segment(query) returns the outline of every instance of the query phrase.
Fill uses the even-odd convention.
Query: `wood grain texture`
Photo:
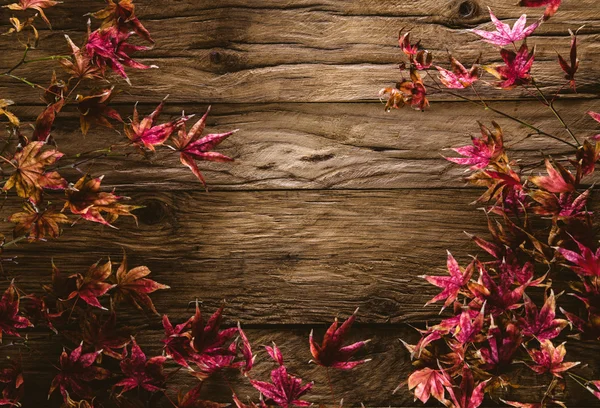
[[[131,265],[148,265],[154,279],[173,288],[153,295],[158,310],[182,321],[192,313],[189,302],[199,298],[209,312],[226,300],[226,326],[241,319],[256,350],[274,340],[281,346],[291,370],[316,384],[310,402],[332,404],[324,370],[309,364],[307,337],[313,327],[319,337],[335,316],[345,317],[361,306],[354,336],[374,338],[366,353],[370,367],[332,375],[337,398],[344,398],[346,406],[421,406],[404,387],[394,396],[390,392],[411,373],[410,357],[397,339],[415,342],[419,334],[410,326],[438,320],[439,307],[422,307],[438,290],[417,276],[424,274],[444,274],[447,248],[465,265],[470,255],[483,255],[461,231],[486,235],[486,216],[471,205],[481,192],[463,185],[463,169],[444,160],[449,148],[464,145],[478,132],[477,121],[499,120],[514,158],[534,163],[540,152],[558,157],[570,152],[563,144],[528,135],[529,131],[478,107],[432,92],[432,108],[425,113],[408,110],[386,114],[376,95],[379,89],[398,81],[397,31],[408,27],[445,65],[447,49],[467,64],[478,58],[480,48],[485,62],[498,62],[497,52],[466,31],[470,28],[490,28],[487,5],[502,19],[511,23],[525,10],[535,19],[542,9],[516,9],[514,0],[469,0],[466,14],[462,0],[166,0],[136,0],[137,13],[157,41],[156,47],[139,55],[139,61],[160,65],[160,70],[129,71],[134,84],[115,97],[114,104],[125,119],[138,101],[141,113],[149,113],[166,94],[171,94],[162,121],[175,117],[183,111],[200,115],[212,103],[208,132],[242,129],[217,149],[237,160],[234,164],[200,163],[212,191],[208,194],[176,157],[165,150],[150,158],[115,152],[62,172],[72,182],[84,172],[106,176],[103,185],[147,206],[137,212],[139,226],[130,219],[118,220],[119,231],[82,223],[67,228],[58,240],[31,245],[20,243],[6,252],[19,263],[2,263],[8,278],[16,277],[24,291],[38,291],[50,278],[51,259],[66,273],[81,272],[100,258],[119,261],[125,248]],[[578,137],[598,134],[598,124],[584,114],[589,110],[600,111],[598,58],[600,31],[600,4],[595,0],[565,0],[558,14],[540,28],[529,44],[538,44],[536,75],[547,92],[551,83],[563,81],[554,52],[568,53],[567,30],[586,24],[580,35],[581,74],[578,93],[561,97],[557,106]],[[41,29],[41,48],[31,53],[31,58],[66,52],[65,33],[79,43],[85,35],[85,13],[102,7],[101,2],[71,0],[46,11],[56,30]],[[23,350],[27,389],[25,407],[49,406],[45,396],[61,346],[32,330],[29,350]],[[52,134],[69,164],[73,155],[124,141],[118,132],[98,128],[81,138],[77,114],[69,107],[58,118]],[[568,137],[551,113],[533,101],[514,100],[529,96],[521,90],[506,92],[484,87],[483,96],[497,108],[520,117],[562,138]],[[0,97],[16,100],[15,112],[25,121],[34,120],[43,107],[37,92],[5,78],[0,81]],[[122,316],[138,328],[140,344],[151,354],[159,353],[160,326],[158,317],[143,315],[126,308]],[[568,341],[569,359],[587,362],[590,378],[600,375],[597,343]],[[538,401],[544,380],[523,369],[517,382],[527,386],[504,393],[502,397]],[[570,382],[568,407],[585,408],[600,407],[591,394]],[[0,71],[8,69],[22,56],[18,44],[1,40]],[[207,385],[206,398],[230,403],[231,392],[224,380],[218,378]],[[45,63],[31,63],[15,72],[44,84],[50,76],[41,73]],[[242,398],[259,399],[245,378],[230,376],[230,382]],[[266,380],[272,366],[261,350],[253,377]],[[10,194],[1,211],[3,219],[18,209],[18,201]],[[0,7],[0,31],[6,31],[9,12]],[[565,295],[558,300],[561,306],[576,307]],[[496,395],[483,406],[501,407]],[[192,384],[182,371],[176,384]],[[10,235],[11,225],[3,221],[0,232]],[[600,211],[595,196],[591,210]]]

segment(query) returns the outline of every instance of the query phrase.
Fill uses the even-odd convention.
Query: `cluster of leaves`
[[[565,72],[565,81],[553,97],[547,96],[537,84],[531,72],[535,56],[525,40],[558,10],[561,0],[523,0],[520,5],[532,7],[547,6],[544,15],[532,25],[526,26],[526,15],[522,15],[512,27],[498,20],[490,9],[490,16],[496,31],[470,30],[486,42],[498,47],[504,65],[481,65],[478,61],[468,70],[455,57],[450,57],[451,69],[435,66],[439,74],[437,79],[428,71],[433,65],[432,54],[421,48],[420,42],[411,45],[408,32],[400,37],[400,47],[409,60],[400,67],[409,70],[411,79],[380,92],[388,97],[387,110],[409,104],[418,109],[426,108],[426,88],[418,71],[425,71],[432,82],[431,87],[477,104],[529,128],[536,135],[545,136],[568,145],[572,153],[564,159],[547,157],[532,166],[510,159],[501,127],[493,121],[491,129],[480,124],[481,137],[472,137],[472,145],[452,149],[461,157],[447,157],[449,161],[468,167],[467,182],[486,190],[476,202],[485,207],[491,239],[469,235],[484,252],[485,261],[475,258],[463,269],[449,252],[447,264],[449,276],[422,276],[430,283],[443,290],[426,304],[444,301],[442,309],[451,309],[440,322],[422,329],[418,344],[405,344],[413,359],[415,370],[408,379],[408,387],[424,404],[432,397],[446,406],[456,408],[476,408],[481,405],[486,394],[497,400],[499,391],[508,406],[527,408],[562,406],[567,376],[599,397],[598,381],[590,381],[572,370],[581,363],[568,361],[565,342],[559,343],[567,326],[572,329],[571,338],[600,340],[600,255],[591,213],[585,207],[593,189],[585,186],[600,159],[599,137],[590,135],[581,143],[556,109],[554,101],[566,87],[576,91],[575,76],[579,68],[576,34],[570,31],[572,45],[568,61],[558,54],[559,67]],[[566,140],[492,107],[486,101],[455,93],[454,89],[470,88],[478,96],[475,85],[485,71],[499,80],[491,85],[503,89],[522,88],[553,113],[570,139]],[[525,370],[547,379],[547,389],[537,402],[507,401],[511,388],[519,388],[519,379]],[[564,310],[577,307],[572,301],[560,309],[563,317],[557,317],[556,302],[565,297],[565,292],[582,303],[579,310]],[[536,175],[533,170],[544,164],[546,174]],[[568,282],[568,289],[562,291],[561,282]],[[588,112],[596,120],[600,120],[600,114]]]
[[[0,99],[0,116],[6,117],[7,137],[1,150],[3,192],[13,191],[24,200],[23,211],[10,215],[9,220],[15,223],[14,239],[34,241],[57,237],[60,233],[60,224],[69,224],[81,219],[111,226],[120,215],[133,216],[132,211],[140,207],[123,203],[129,198],[101,190],[102,177],[89,175],[89,171],[80,170],[83,164],[114,153],[119,149],[125,150],[123,157],[129,155],[127,148],[145,154],[154,153],[157,147],[165,147],[164,152],[170,154],[174,152],[180,156],[181,163],[191,169],[194,175],[206,186],[205,181],[197,165],[197,160],[227,162],[233,159],[212,150],[235,131],[202,136],[209,111],[187,132],[185,124],[193,115],[182,116],[164,123],[156,123],[164,105],[164,101],[149,115],[140,119],[136,106],[130,121],[126,123],[116,109],[110,106],[112,98],[117,92],[114,85],[106,86],[120,77],[130,82],[125,68],[138,69],[157,68],[139,63],[132,58],[133,53],[150,49],[154,42],[149,32],[135,15],[134,5],[131,0],[108,1],[105,8],[90,15],[101,21],[99,28],[93,31],[88,20],[88,33],[81,46],[77,45],[65,34],[67,54],[28,60],[28,55],[38,47],[39,37],[34,23],[39,14],[49,27],[51,25],[43,11],[59,3],[52,0],[22,0],[4,7],[26,14],[29,9],[38,12],[23,22],[16,16],[11,17],[12,28],[5,34],[16,38],[24,48],[24,55],[16,65],[2,75],[12,80],[18,80],[43,91],[42,98],[47,105],[39,114],[31,126],[22,122],[9,108],[15,102],[5,99]],[[56,119],[68,105],[73,105],[79,114],[81,131],[85,136],[93,127],[100,126],[112,129],[115,122],[123,125],[126,139],[121,142],[117,141],[106,148],[87,152],[78,151],[69,155],[59,151],[53,128]],[[58,61],[61,74],[53,73],[48,86],[39,85],[15,74],[23,64],[50,60]],[[73,168],[83,174],[70,182],[61,174],[64,170]],[[64,193],[62,210],[50,201],[58,201],[55,191]],[[150,44],[146,46],[135,45],[129,42],[133,35]]]

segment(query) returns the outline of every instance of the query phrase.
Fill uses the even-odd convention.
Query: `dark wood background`
[[[416,341],[418,335],[411,325],[437,318],[438,307],[422,307],[437,291],[417,275],[445,273],[446,248],[463,261],[478,252],[462,231],[485,234],[486,216],[470,204],[480,193],[461,182],[462,170],[441,158],[444,148],[466,144],[477,131],[476,119],[487,122],[498,117],[465,103],[434,94],[429,112],[402,111],[386,114],[376,95],[379,89],[398,81],[397,31],[408,27],[443,62],[447,48],[462,61],[473,62],[482,50],[482,61],[498,61],[497,51],[465,30],[476,26],[489,27],[488,5],[503,19],[515,19],[523,10],[514,6],[515,0],[212,0],[137,1],[137,13],[157,41],[154,50],[139,54],[139,61],[160,66],[160,70],[130,72],[132,83],[113,102],[125,118],[137,102],[142,113],[149,113],[166,94],[171,94],[163,120],[184,112],[200,114],[212,103],[209,131],[240,130],[219,149],[237,160],[234,164],[201,164],[211,190],[209,194],[175,158],[109,157],[95,161],[91,172],[106,175],[105,183],[148,207],[138,212],[139,226],[128,220],[119,221],[120,231],[82,224],[69,229],[56,241],[12,248],[20,263],[5,266],[26,290],[36,290],[50,278],[50,259],[67,272],[82,271],[100,258],[119,260],[124,247],[132,265],[148,264],[155,279],[172,287],[153,296],[158,310],[180,321],[192,313],[188,303],[198,297],[211,312],[226,298],[226,324],[241,320],[255,346],[277,341],[293,371],[318,383],[308,400],[331,404],[323,369],[309,364],[308,333],[314,327],[319,336],[336,315],[345,318],[360,305],[355,337],[373,337],[367,353],[373,360],[356,371],[333,373],[334,388],[349,406],[416,406],[405,388],[393,396],[392,391],[411,369],[409,356],[398,340]],[[554,52],[568,53],[568,29],[586,25],[581,34],[579,94],[566,97],[557,105],[578,134],[597,132],[597,124],[583,114],[590,109],[598,110],[600,6],[596,0],[565,0],[558,15],[540,28],[530,42],[538,45],[536,75],[546,90],[563,79]],[[39,56],[67,52],[63,32],[80,44],[85,35],[85,13],[102,8],[102,2],[68,0],[47,12],[55,31],[42,29]],[[24,359],[27,371],[27,406],[45,406],[45,394],[61,347],[45,340],[33,340]],[[113,144],[121,137],[114,131],[95,129],[85,139],[79,134],[77,114],[69,109],[57,121],[54,136],[61,150],[68,154]],[[559,135],[562,128],[540,104],[521,100],[521,91],[503,92],[491,89],[483,94],[499,109],[517,114]],[[562,146],[537,137],[523,141],[526,130],[500,118],[515,158],[564,151]],[[33,120],[43,107],[38,94],[23,85],[5,80],[0,83],[0,96],[16,100],[21,118]],[[161,331],[159,319],[133,314],[144,349],[158,354]],[[598,343],[569,341],[570,358],[588,362],[600,378]],[[600,406],[589,393],[573,384],[566,400],[574,407]],[[3,41],[0,69],[5,70],[22,56],[18,44]],[[31,64],[20,68],[18,74],[45,83],[48,65]],[[223,382],[213,381],[207,391],[207,398],[230,402],[230,391]],[[265,378],[272,366],[260,351],[254,376]],[[530,376],[526,387],[509,393],[540,394],[538,378]],[[241,397],[258,397],[243,379],[232,380]],[[5,218],[18,208],[8,199],[3,212]],[[2,30],[7,29],[8,10],[1,9]],[[529,10],[535,19],[543,10]]]

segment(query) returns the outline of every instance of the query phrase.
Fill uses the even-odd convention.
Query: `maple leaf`
[[[483,347],[478,350],[478,354],[484,363],[483,369],[488,370],[495,369],[501,367],[505,367],[512,363],[514,354],[522,342],[522,335],[515,324],[511,323],[506,324],[504,331],[495,324],[493,317],[491,317],[491,323],[487,335],[488,343],[489,347]]]
[[[51,129],[57,115],[62,109],[65,103],[65,99],[62,99],[62,95],[58,94],[54,91],[50,90],[49,92],[52,97],[59,95],[58,100],[48,105],[37,117],[32,138],[33,141],[40,141],[45,142],[49,141]]]
[[[505,89],[511,89],[519,85],[524,85],[531,82],[530,71],[534,61],[535,49],[530,53],[526,43],[523,43],[517,53],[511,50],[501,49],[500,52],[505,65],[496,67],[484,66],[483,69],[502,81],[497,84],[498,87]]]
[[[114,86],[109,89],[105,89],[91,95],[85,96],[79,94],[75,97],[78,104],[78,110],[80,114],[80,124],[81,130],[84,136],[87,134],[92,124],[103,126],[112,129],[113,127],[107,118],[113,119],[123,123],[122,119],[117,111],[107,105],[109,104]]]
[[[108,261],[100,266],[100,262],[95,263],[90,267],[85,275],[79,273],[71,276],[71,278],[76,278],[76,289],[68,296],[67,300],[68,300],[78,297],[90,306],[97,307],[106,310],[99,302],[98,297],[105,295],[114,285],[106,282],[107,278],[112,274],[112,265],[110,261]]]
[[[20,125],[20,121],[17,116],[5,109],[9,106],[14,104],[14,101],[6,99],[0,99],[0,116],[5,116],[14,127],[18,127]]]
[[[596,163],[600,160],[600,142],[593,143],[589,140],[585,139],[582,146],[577,149],[576,160],[570,160],[571,163],[577,170],[578,175],[585,176],[592,174],[595,170]]]
[[[251,379],[250,381],[253,387],[259,391],[268,400],[272,401],[279,406],[283,408],[287,408],[293,405],[298,406],[311,406],[309,402],[299,399],[313,388],[313,382],[302,385],[302,380],[298,377],[288,374],[287,368],[283,365],[279,365],[277,368],[271,371],[271,383]]]
[[[137,343],[133,336],[131,339],[131,354],[128,358],[126,348],[123,353],[123,358],[120,364],[120,368],[125,378],[118,382],[114,387],[122,387],[121,394],[136,388],[142,389],[151,392],[162,391],[167,378],[163,371],[163,366],[167,358],[164,356],[158,356],[148,359]]]
[[[519,3],[520,6],[529,7],[540,7],[547,6],[543,17],[544,20],[547,20],[553,16],[557,11],[561,4],[562,0],[520,0]]]
[[[128,271],[127,260],[124,252],[122,261],[116,273],[116,282],[112,296],[115,303],[127,300],[134,305],[137,309],[141,310],[145,307],[154,313],[158,314],[151,299],[148,295],[158,290],[171,288],[169,286],[158,283],[146,277],[151,273],[149,268],[145,266],[138,266]]]
[[[454,336],[460,344],[466,344],[475,340],[479,337],[483,327],[485,319],[484,313],[485,307],[485,302],[484,304],[479,312],[473,316],[473,312],[469,309],[463,310],[459,317],[457,325],[452,330]]]
[[[0,369],[0,383],[4,384],[4,387],[2,391],[2,396],[0,399],[0,405],[21,406],[19,400],[23,397],[25,389],[22,367],[20,361],[12,359],[8,361],[10,366]]]
[[[563,319],[555,319],[556,313],[555,314],[556,303],[554,293],[551,289],[550,295],[547,298],[543,306],[539,312],[537,307],[529,297],[525,293],[523,296],[525,308],[525,317],[520,319],[520,322],[524,335],[534,337],[539,341],[549,340],[558,336],[562,330],[567,326],[568,322]]]
[[[137,222],[137,218],[130,212],[141,207],[133,205],[129,205],[121,204],[120,201],[128,199],[128,197],[118,196],[113,193],[101,192],[100,187],[104,176],[93,178],[83,175],[73,187],[65,190],[67,199],[62,211],[68,208],[72,214],[81,216],[84,220],[100,223],[115,228],[103,217],[102,213],[108,213],[115,219],[121,215],[132,216]]]
[[[143,25],[135,15],[135,7],[132,0],[106,0],[107,6],[103,9],[97,12],[90,14],[95,18],[103,20],[100,29],[107,29],[111,27],[115,27],[122,31],[133,31],[150,43],[154,43],[154,41],[151,37],[149,32]]]
[[[530,193],[531,198],[537,202],[540,206],[534,206],[533,209],[534,213],[542,215],[552,215],[560,217],[580,217],[589,214],[585,209],[591,190],[590,188],[583,193],[578,195],[576,192],[566,193],[562,193],[558,195],[541,190],[536,190]]]
[[[204,383],[200,382],[199,384],[194,387],[184,394],[181,390],[178,394],[178,400],[176,408],[225,408],[231,404],[223,404],[215,402],[200,399],[200,392]]]
[[[60,372],[54,378],[51,384],[48,396],[52,395],[58,387],[66,403],[70,392],[84,398],[90,398],[94,396],[94,392],[87,383],[96,380],[103,380],[109,378],[110,373],[107,369],[93,365],[99,353],[100,352],[82,353],[82,343],[75,349],[69,354],[64,349],[59,359],[60,366],[59,368]]]
[[[107,66],[123,78],[129,84],[131,84],[129,79],[125,71],[125,66],[132,68],[145,70],[151,68],[159,68],[155,65],[144,65],[134,60],[129,54],[139,51],[144,51],[150,49],[150,47],[133,45],[127,42],[133,32],[124,32],[115,27],[97,30],[88,34],[88,39],[86,45],[86,51],[94,64],[104,73]]]
[[[167,95],[152,113],[140,121],[136,105],[134,108],[133,117],[129,125],[125,125],[125,133],[135,146],[143,146],[153,151],[155,146],[163,144],[175,130],[179,128],[188,120],[193,116],[183,116],[175,120],[154,126],[154,122],[161,112],[164,106]]]
[[[30,242],[44,240],[47,238],[57,238],[61,232],[59,224],[65,224],[70,222],[67,216],[52,209],[48,209],[41,211],[36,207],[30,203],[25,203],[23,207],[23,211],[12,214],[7,220],[16,224],[13,230],[13,235],[15,238],[25,236]]]
[[[0,343],[2,340],[2,336],[5,334],[20,337],[20,333],[16,330],[34,326],[27,318],[20,315],[19,309],[20,301],[17,291],[13,283],[11,282],[0,300]]]
[[[497,161],[500,157],[504,155],[503,136],[502,130],[496,122],[492,122],[494,130],[490,131],[487,127],[480,123],[481,134],[481,138],[472,137],[472,145],[451,149],[465,157],[459,158],[445,158],[448,160],[455,163],[463,165],[469,165],[471,170],[477,170],[486,168],[491,163]]]
[[[575,190],[578,183],[578,181],[576,177],[559,163],[552,163],[549,159],[545,159],[545,163],[548,176],[533,176],[529,178],[530,181],[539,187],[549,192],[556,193],[560,193],[571,192]]]
[[[193,350],[190,345],[192,335],[187,330],[191,324],[192,318],[178,325],[174,326],[171,323],[167,315],[163,315],[162,322],[165,336],[161,341],[164,345],[164,352],[166,356],[174,360],[178,364],[189,369],[190,367],[187,360],[193,352]]]
[[[67,73],[71,75],[71,78],[84,79],[97,79],[101,78],[101,73],[98,67],[94,66],[91,62],[91,58],[72,41],[69,36],[65,34],[65,38],[71,49],[73,57],[69,59],[60,59],[59,62],[63,67]]]
[[[420,39],[416,44],[411,44],[410,40],[410,36],[411,32],[409,31],[403,34],[402,35],[403,29],[399,31],[399,38],[398,40],[399,46],[403,52],[407,57],[412,58],[417,54],[420,48]]]
[[[130,335],[126,328],[118,328],[116,324],[116,314],[113,309],[109,314],[107,319],[102,323],[99,317],[93,313],[88,313],[81,321],[81,340],[83,344],[92,348],[99,353],[96,360],[100,364],[102,361],[102,354],[118,360],[122,360],[122,351],[117,353],[117,349],[123,349],[130,341]]]
[[[471,369],[465,364],[463,368],[461,376],[462,378],[459,386],[452,385],[451,381],[448,381],[450,385],[446,385],[446,389],[451,397],[451,401],[450,405],[446,405],[450,408],[478,408],[483,401],[484,391],[489,379],[485,381],[481,382],[476,385],[473,376]]]
[[[56,334],[58,334],[58,332],[54,326],[53,321],[59,318],[63,313],[63,311],[55,313],[51,313],[44,296],[40,296],[33,294],[22,297],[26,300],[25,307],[25,313],[29,320],[37,327],[40,323],[44,324]]]
[[[21,150],[15,153],[10,163],[15,167],[15,171],[4,185],[3,191],[8,191],[14,187],[19,197],[25,198],[29,198],[32,202],[37,203],[41,201],[42,189],[65,189],[68,183],[55,171],[46,171],[45,167],[53,164],[64,155],[54,148],[41,150],[45,143],[40,141],[35,141],[28,144]]]
[[[468,70],[456,59],[452,56],[450,56],[451,71],[438,66],[435,67],[440,73],[439,79],[447,88],[456,89],[466,88],[470,86],[479,79],[479,75],[480,69],[478,61]]]
[[[569,32],[571,36],[570,60],[570,64],[557,52],[558,59],[560,67],[565,73],[565,79],[569,81],[572,89],[576,92],[576,85],[575,76],[578,70],[580,61],[577,56],[577,39],[576,34],[569,29]]]
[[[491,32],[475,29],[470,31],[483,38],[484,41],[501,47],[524,39],[531,35],[539,26],[541,24],[541,20],[536,22],[528,27],[526,25],[527,16],[524,14],[517,20],[511,29],[509,25],[504,23],[497,19],[497,18],[490,8],[488,7],[491,20],[496,28],[496,32]]]
[[[11,10],[19,11],[23,11],[28,9],[32,9],[38,12],[43,20],[44,20],[50,29],[52,29],[51,24],[44,12],[44,9],[54,6],[62,2],[61,1],[47,0],[18,0],[20,2],[2,6]]]
[[[586,388],[589,391],[597,398],[600,399],[600,380],[596,380],[594,381],[590,381],[589,384],[591,384],[597,389],[595,389],[588,385]]]
[[[408,387],[409,391],[414,390],[415,402],[418,398],[422,403],[427,403],[431,396],[441,402],[445,402],[445,386],[449,385],[447,378],[438,370],[434,370],[428,367],[412,372],[408,379]]]
[[[532,370],[538,374],[549,372],[556,377],[562,378],[562,373],[580,364],[580,362],[563,362],[566,352],[565,344],[564,342],[555,348],[551,340],[542,340],[540,349],[527,350],[534,363],[535,364],[529,366]]]
[[[222,317],[223,307],[218,308],[211,317],[205,322],[202,315],[198,300],[196,302],[196,311],[194,316],[190,319],[191,337],[191,345],[194,351],[199,354],[207,354],[219,352],[227,341],[231,339],[238,331],[236,327],[220,330],[220,326],[222,321]]]
[[[514,279],[514,275],[507,273],[501,273],[497,278],[498,282],[491,277],[486,269],[483,265],[479,264],[480,275],[477,282],[470,282],[468,286],[470,291],[475,297],[475,304],[487,304],[489,313],[494,316],[498,316],[508,310],[512,310],[521,306],[518,303],[521,299],[526,288],[534,283],[529,281],[519,285],[513,289]]]
[[[200,137],[206,126],[206,120],[210,111],[210,106],[206,112],[189,131],[186,131],[185,123],[182,124],[176,136],[172,139],[175,146],[176,150],[180,152],[180,160],[183,165],[187,166],[198,179],[206,186],[204,178],[198,168],[195,159],[219,162],[228,162],[234,160],[220,153],[211,151],[224,140],[234,133],[238,131],[238,129],[229,132],[218,134],[209,134],[201,138]]]
[[[445,299],[445,302],[442,309],[443,309],[451,305],[456,299],[460,291],[469,281],[472,275],[474,264],[470,263],[466,269],[461,268],[458,263],[449,251],[447,251],[447,268],[450,276],[434,276],[424,275],[420,277],[425,279],[430,283],[443,289],[442,292],[435,296],[434,298],[427,302],[425,306]]]
[[[588,111],[587,114],[593,118],[596,122],[600,122],[600,113],[595,112],[591,111]],[[590,139],[597,141],[600,140],[600,134],[594,136]]]
[[[319,365],[326,367],[330,367],[344,370],[351,369],[371,359],[366,359],[354,361],[349,361],[354,355],[367,344],[371,340],[360,341],[347,346],[343,346],[344,341],[349,332],[351,327],[355,320],[358,309],[338,328],[338,321],[337,317],[325,333],[321,345],[317,344],[313,338],[313,331],[311,330],[309,337],[310,350],[315,362]]]
[[[569,268],[574,272],[582,276],[600,277],[600,248],[597,249],[595,253],[590,249],[572,237],[573,240],[578,246],[580,253],[563,248],[556,248],[557,252],[573,265],[569,265]]]

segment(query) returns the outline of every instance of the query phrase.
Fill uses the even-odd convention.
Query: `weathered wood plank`
[[[463,28],[451,28],[460,4],[456,1],[444,2],[421,1],[411,4],[412,14],[405,10],[406,16],[345,15],[343,2],[332,3],[322,10],[318,6],[305,9],[297,5],[287,8],[265,6],[258,8],[236,6],[199,8],[194,16],[165,17],[147,22],[149,29],[156,34],[157,45],[153,50],[140,55],[140,61],[160,65],[162,70],[131,73],[135,85],[127,88],[131,101],[157,101],[170,92],[175,101],[248,102],[330,102],[375,100],[379,89],[399,80],[396,67],[401,58],[395,35],[401,27],[414,27],[415,36],[423,39],[423,44],[437,54],[439,63],[446,63],[445,52],[449,49],[464,61],[474,61],[482,50],[484,62],[499,61],[498,53],[493,47],[483,44]],[[567,26],[574,29],[587,22],[580,38],[581,73],[580,78],[580,96],[597,95],[600,72],[592,58],[598,51],[598,24],[593,23],[600,17],[600,6],[591,4],[588,9],[581,8],[579,19],[566,12],[540,28],[539,35],[529,41],[538,45],[538,66],[533,72],[542,86],[563,82],[563,75],[556,61],[555,49],[565,53],[569,45],[569,39],[559,40],[556,36],[566,34]],[[85,23],[82,10],[64,7],[56,10],[59,28],[65,29],[79,19],[79,32],[68,31],[73,38],[84,37]],[[21,103],[33,103],[37,100],[27,87],[17,87],[5,78],[0,85],[0,93]],[[43,32],[40,56],[46,56],[49,50],[68,50],[61,30]],[[20,44],[14,42],[8,44],[0,69],[7,69],[21,58]],[[529,95],[523,90],[508,92],[489,88],[482,92],[486,98],[512,98]],[[466,20],[465,27],[488,21],[486,7],[480,4],[475,15]],[[32,64],[19,68],[19,75],[38,79],[39,65]],[[178,36],[163,28],[165,23],[181,28]],[[501,17],[514,16],[514,12],[503,16],[500,8]],[[162,8],[179,7],[168,4]],[[92,6],[84,2],[88,10]],[[415,15],[414,9],[422,10]]]
[[[469,135],[478,135],[477,119],[489,125],[491,120],[497,120],[505,130],[505,138],[513,159],[523,159],[527,164],[541,160],[540,151],[557,156],[569,153],[570,148],[547,138],[533,137],[527,139],[528,129],[471,105],[458,103],[436,103],[425,113],[408,110],[386,113],[380,104],[310,104],[214,105],[209,119],[207,132],[219,132],[238,128],[242,129],[219,146],[218,150],[234,158],[234,163],[200,163],[211,190],[300,189],[354,189],[463,187],[463,167],[447,162],[440,155],[456,155],[445,149],[470,143]],[[165,148],[148,161],[136,153],[125,158],[116,148],[111,157],[102,157],[80,166],[81,170],[106,175],[104,185],[135,190],[202,190],[201,186],[188,169],[180,165],[177,153]],[[74,163],[67,157],[81,152],[81,142],[89,152],[126,141],[125,137],[107,129],[93,129],[86,138],[79,136],[79,121],[75,113],[64,113],[57,120],[53,135],[59,147],[67,156],[62,162]],[[568,139],[567,134],[549,110],[540,105],[514,102],[502,102],[491,105],[536,124],[542,129]],[[597,133],[598,125],[584,113],[588,110],[600,110],[600,101],[559,102],[557,106],[579,139]],[[168,120],[181,112],[203,114],[207,105],[180,106],[168,104],[161,120]],[[14,109],[25,120],[33,120],[41,110],[40,106]],[[124,118],[131,114],[132,106],[117,106]],[[79,176],[79,172],[63,169],[64,173],[73,181]],[[139,107],[143,114],[149,113],[154,106]]]
[[[360,321],[373,323],[422,321],[437,316],[439,307],[422,307],[438,290],[418,276],[424,274],[445,274],[446,249],[450,250],[465,264],[470,261],[468,254],[482,254],[461,231],[487,236],[485,215],[467,204],[477,197],[477,190],[399,190],[395,191],[287,191],[210,193],[192,192],[132,194],[134,199],[149,206],[140,216],[140,226],[136,227],[132,221],[119,220],[120,230],[104,229],[96,225],[81,225],[67,229],[59,240],[31,245],[21,244],[7,251],[7,256],[17,256],[18,264],[4,264],[4,271],[16,277],[25,291],[39,291],[41,283],[49,282],[51,257],[60,269],[69,274],[85,270],[98,259],[110,256],[117,263],[124,248],[132,265],[147,265],[153,272],[154,279],[171,286],[172,290],[159,292],[154,296],[159,312],[182,313],[196,297],[215,307],[225,298],[231,315],[242,316],[247,323],[298,323],[325,322],[338,312],[349,313],[361,306]],[[4,217],[14,211],[14,206],[6,204]],[[8,232],[9,225],[3,224],[3,232]]]
[[[351,371],[331,371],[331,378],[337,400],[344,398],[344,406],[360,406],[361,402],[370,407],[383,406],[418,406],[404,386],[395,394],[391,393],[400,382],[406,380],[411,370],[410,357],[398,339],[413,343],[418,340],[418,333],[412,328],[405,325],[374,327],[356,325],[349,341],[369,338],[373,339],[365,352],[358,356],[372,358],[367,364]],[[306,399],[317,404],[333,404],[324,368],[307,363],[311,357],[308,345],[308,336],[311,326],[293,328],[277,329],[245,329],[257,355],[256,364],[250,377],[266,381],[274,365],[260,346],[275,341],[282,350],[286,363],[291,371],[305,380],[315,380],[315,386]],[[30,342],[31,352],[24,354],[25,380],[28,391],[35,388],[36,392],[26,393],[25,406],[46,406],[44,393],[56,371],[52,365],[62,350],[58,342],[39,340]],[[518,398],[532,402],[539,401],[545,389],[542,385],[547,383],[548,377],[531,375],[523,365],[515,382],[528,386],[503,393],[497,393],[495,397]],[[599,373],[600,361],[588,358],[596,349],[596,343],[568,341],[568,361],[587,361],[591,366],[585,373]],[[569,379],[569,392],[565,397],[569,407],[591,408],[600,406],[600,402]],[[231,402],[231,390],[224,380],[218,377],[207,383],[202,393],[205,398],[221,402]],[[248,398],[258,401],[258,394],[242,376],[231,373],[229,382],[243,402]],[[138,337],[143,348],[149,355],[159,354],[161,334],[156,331],[141,331]],[[175,395],[178,387],[187,388],[196,382],[181,369],[175,376],[170,395]],[[226,317],[228,325],[245,317],[231,315]],[[315,328],[315,333],[318,338],[324,333],[325,326]],[[164,397],[159,407],[171,407]],[[486,400],[486,407],[498,406],[496,402]]]

